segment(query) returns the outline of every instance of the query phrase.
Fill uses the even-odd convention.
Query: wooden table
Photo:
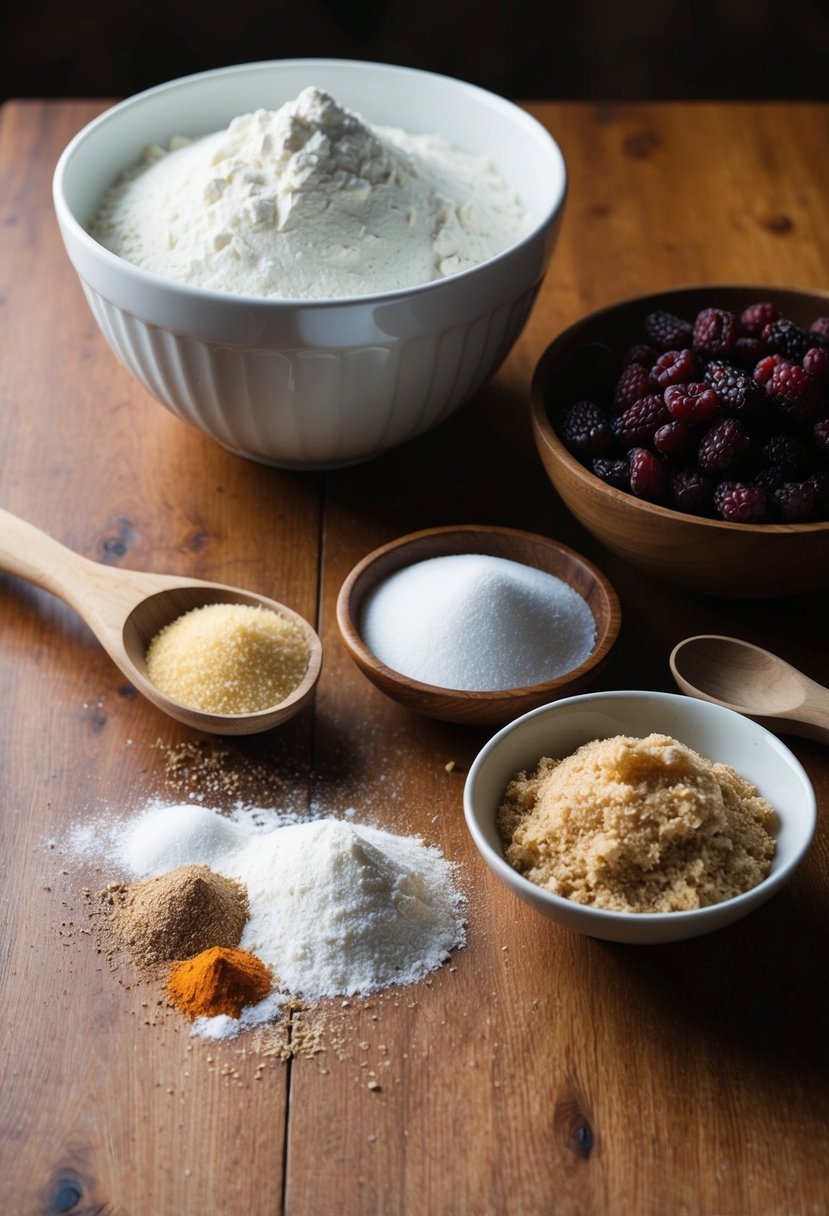
[[[64,1213],[115,1216],[262,1216],[269,1214],[519,1216],[824,1216],[829,1208],[829,1058],[825,988],[829,911],[829,752],[818,744],[788,740],[815,782],[822,816],[812,851],[784,893],[743,922],[700,941],[638,949],[584,939],[552,926],[511,896],[482,866],[462,820],[463,774],[489,732],[420,719],[389,702],[354,669],[338,642],[333,605],[343,577],[368,550],[405,532],[442,523],[492,522],[556,535],[597,561],[618,588],[624,614],[620,646],[600,686],[672,688],[666,659],[674,642],[690,632],[731,632],[775,648],[819,680],[828,681],[825,596],[751,604],[683,594],[638,575],[590,540],[558,504],[535,456],[528,425],[528,378],[547,341],[580,314],[626,295],[682,284],[735,281],[821,288],[829,286],[829,107],[817,105],[530,105],[563,145],[572,183],[559,246],[531,319],[509,362],[477,399],[439,430],[363,466],[323,475],[279,471],[244,461],[184,426],[146,395],[104,346],[58,238],[49,184],[59,150],[103,104],[23,102],[2,110],[2,356],[0,360],[0,503],[86,555],[123,566],[171,571],[243,585],[287,603],[317,623],[326,651],[315,709],[270,735],[244,741],[198,739],[136,697],[71,609],[10,576],[0,576],[0,690],[2,694],[2,1086],[0,1214]],[[186,1023],[126,964],[98,953],[90,910],[110,874],[64,849],[71,825],[192,792],[227,806],[229,785],[173,763],[177,744],[211,755],[240,778],[236,793],[265,805],[302,805],[420,834],[459,862],[468,899],[469,944],[426,983],[297,1015],[296,1033],[317,1034],[323,1050],[284,1061],[244,1040],[214,1044],[189,1038]]]

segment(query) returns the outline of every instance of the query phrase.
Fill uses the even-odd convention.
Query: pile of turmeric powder
[[[272,982],[268,969],[258,957],[243,949],[217,946],[206,949],[189,959],[172,963],[167,984],[167,996],[178,1009],[190,1018],[225,1015],[238,1020],[243,1007],[257,1003],[271,992]]]

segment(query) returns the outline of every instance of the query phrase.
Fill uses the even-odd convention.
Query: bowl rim
[[[687,292],[704,293],[715,296],[717,292],[743,290],[763,293],[767,296],[782,295],[805,295],[824,301],[829,311],[829,292],[763,284],[717,283],[713,284],[686,284],[661,290],[618,299],[582,316],[559,332],[546,347],[537,361],[531,377],[530,394],[531,423],[537,443],[543,443],[563,466],[584,485],[607,497],[609,501],[631,510],[639,510],[665,521],[682,521],[736,534],[779,535],[813,533],[829,530],[829,519],[798,524],[775,523],[761,524],[739,523],[695,515],[638,498],[604,482],[573,456],[560,440],[552,424],[544,398],[544,392],[550,369],[561,349],[569,342],[576,331],[610,319],[621,308],[644,306]]]
[[[352,304],[381,304],[432,292],[449,283],[464,282],[486,270],[499,266],[508,258],[540,238],[554,223],[563,210],[569,191],[569,174],[562,148],[545,126],[526,109],[505,97],[458,77],[434,71],[383,62],[343,57],[301,57],[264,59],[193,72],[146,88],[111,105],[78,130],[61,152],[52,175],[53,205],[61,226],[90,253],[103,259],[103,264],[130,274],[157,290],[173,291],[187,298],[216,302],[238,301],[248,308],[287,309],[321,309]],[[365,71],[446,81],[497,107],[527,129],[547,149],[559,175],[558,188],[543,214],[517,241],[485,261],[443,278],[383,292],[323,298],[305,298],[267,297],[200,287],[147,270],[112,252],[93,237],[75,215],[66,198],[64,185],[70,163],[78,148],[100,128],[118,119],[120,115],[156,96],[227,76],[277,69],[281,66],[294,68],[345,65]]]
[[[342,641],[353,658],[372,669],[391,683],[423,697],[448,695],[471,704],[488,704],[497,700],[515,700],[548,692],[553,695],[605,662],[617,640],[621,627],[621,606],[618,595],[606,575],[591,561],[565,543],[539,533],[497,525],[458,524],[433,527],[406,534],[369,552],[352,568],[341,585],[336,604],[336,617]],[[465,690],[430,684],[408,676],[384,664],[366,645],[351,610],[353,592],[361,577],[379,560],[388,554],[398,552],[424,539],[453,535],[494,535],[517,539],[532,540],[573,558],[590,574],[608,602],[610,611],[608,627],[583,663],[560,676],[534,684],[496,690]],[[416,563],[403,561],[398,569]],[[460,549],[459,554],[472,551]],[[415,560],[428,560],[425,556]]]
[[[529,711],[497,731],[479,751],[468,771],[463,790],[464,818],[469,832],[483,860],[507,886],[521,888],[534,902],[544,904],[569,917],[580,917],[591,920],[597,927],[624,924],[641,926],[646,929],[666,925],[676,925],[679,931],[690,923],[697,925],[720,921],[724,910],[749,909],[766,895],[770,895],[783,885],[803,860],[813,840],[817,824],[817,802],[813,784],[806,770],[791,750],[775,734],[746,716],[710,702],[698,701],[683,694],[642,689],[621,689],[574,695]],[[808,824],[802,840],[789,859],[752,888],[728,899],[702,908],[655,913],[637,913],[603,909],[569,900],[533,883],[510,865],[502,853],[495,850],[486,838],[473,803],[474,787],[485,764],[505,738],[530,720],[571,705],[628,698],[637,697],[675,705],[690,701],[703,707],[702,712],[714,718],[741,719],[762,738],[771,743],[802,781],[809,796],[807,808]]]

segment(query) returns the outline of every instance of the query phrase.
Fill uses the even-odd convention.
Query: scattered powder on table
[[[240,883],[202,865],[188,864],[129,885],[118,884],[108,887],[103,895],[111,907],[109,927],[114,937],[127,949],[138,966],[150,968],[159,963],[190,958],[208,947],[236,947],[240,942],[248,916],[248,897]]]
[[[473,554],[455,554],[424,560],[399,570],[378,585],[367,598],[359,626],[364,642],[382,663],[408,677],[432,685],[466,691],[493,691],[526,686],[553,679],[579,666],[590,655],[596,640],[595,620],[584,598],[564,581],[545,571],[504,558]]]
[[[303,630],[295,621],[267,608],[235,603],[212,603],[187,612],[163,628],[150,642],[146,656],[148,678],[158,689],[181,705],[207,712],[231,714],[256,712],[279,704],[297,687],[308,669],[309,651]]]
[[[244,1007],[257,1004],[270,993],[272,982],[268,970],[259,958],[245,950],[217,945],[202,951],[193,957],[174,962],[170,970],[166,989],[169,999],[179,1010],[192,1019],[222,1016],[238,1020]]]
[[[542,756],[534,770],[518,772],[507,787],[497,819],[508,862],[526,878],[553,893],[598,908],[637,913],[670,912],[713,905],[752,888],[768,875],[775,849],[773,809],[755,787],[728,765],[711,761],[671,737],[654,733],[644,738],[621,736],[590,742],[562,760]]]

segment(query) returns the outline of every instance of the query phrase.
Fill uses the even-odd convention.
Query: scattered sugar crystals
[[[577,667],[589,657],[595,643],[596,623],[584,598],[564,581],[545,571],[504,558],[469,553],[443,556],[417,562],[392,574],[368,595],[359,626],[367,646],[384,664],[406,676],[434,686],[467,691],[494,691],[522,687],[553,679]]]

